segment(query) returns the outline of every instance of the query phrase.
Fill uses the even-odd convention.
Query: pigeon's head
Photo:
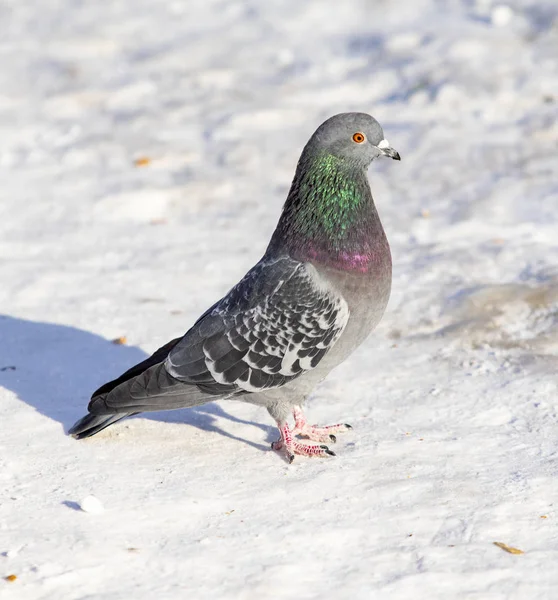
[[[380,156],[387,156],[396,160],[400,160],[400,154],[391,147],[389,143],[384,137],[383,131],[378,121],[368,114],[362,113],[342,113],[334,116],[325,121],[316,131],[307,145],[307,151],[313,154],[320,154],[325,152],[342,160],[350,162],[358,166],[366,167],[376,158]]]

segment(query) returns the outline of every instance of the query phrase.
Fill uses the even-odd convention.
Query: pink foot
[[[284,450],[288,461],[292,463],[296,455],[325,457],[326,456],[335,456],[335,453],[329,450],[328,446],[316,444],[305,444],[293,439],[293,433],[287,423],[278,423],[278,427],[281,435],[280,439],[271,444],[272,449],[277,451]]]
[[[320,427],[315,425],[309,425],[300,406],[295,406],[293,410],[293,414],[295,421],[295,425],[293,431],[293,435],[299,435],[310,440],[320,442],[327,442],[336,443],[336,438],[335,433],[341,433],[353,429],[349,424],[338,424]]]

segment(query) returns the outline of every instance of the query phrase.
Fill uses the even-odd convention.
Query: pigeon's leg
[[[293,416],[295,421],[295,425],[292,434],[295,435],[299,435],[310,440],[320,442],[329,442],[336,443],[336,438],[335,433],[345,432],[353,428],[347,424],[338,424],[320,427],[315,425],[309,425],[307,422],[301,407],[297,405],[293,409]]]
[[[298,441],[293,437],[293,432],[286,421],[282,422],[277,422],[281,437],[276,441],[271,444],[272,449],[279,451],[283,450],[286,454],[288,461],[292,463],[296,454],[307,456],[315,456],[322,457],[335,455],[327,446],[315,444],[305,444]]]

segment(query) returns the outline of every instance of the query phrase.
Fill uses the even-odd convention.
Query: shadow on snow
[[[114,344],[98,335],[69,326],[25,320],[0,314],[0,386],[12,391],[22,400],[47,417],[61,423],[66,432],[76,420],[84,415],[92,392],[105,382],[116,377],[133,365],[145,359],[147,354],[136,347]],[[255,443],[232,435],[218,426],[218,418],[224,418],[236,423],[251,424],[267,432],[268,441],[273,440],[273,428],[241,419],[231,415],[218,404],[212,402],[205,405],[183,410],[152,413],[145,413],[139,418],[147,418],[161,422],[180,423],[235,439],[261,450],[268,450],[270,446]]]

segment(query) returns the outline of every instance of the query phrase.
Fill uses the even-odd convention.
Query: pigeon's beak
[[[378,145],[377,147],[383,155],[387,156],[395,160],[400,160],[400,155],[395,149],[390,146],[389,142],[384,138]]]

